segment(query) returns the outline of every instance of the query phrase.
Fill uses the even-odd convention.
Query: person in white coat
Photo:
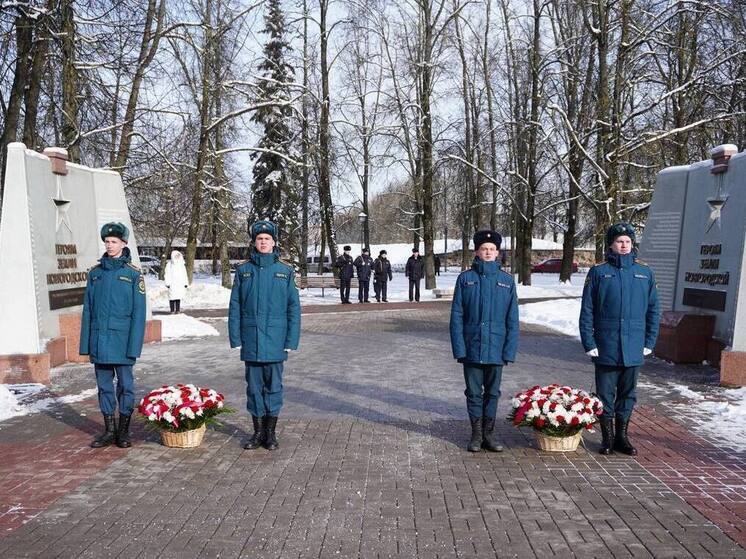
[[[164,277],[165,283],[169,291],[169,301],[171,314],[180,313],[180,305],[181,299],[185,296],[188,285],[188,278],[184,259],[181,253],[176,250],[172,250],[170,259],[166,265]]]

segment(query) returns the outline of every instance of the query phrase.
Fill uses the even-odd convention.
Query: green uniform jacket
[[[83,308],[79,351],[80,355],[89,355],[91,363],[130,365],[140,356],[144,339],[146,315],[145,282],[138,268],[131,265],[130,250],[125,247],[121,257],[113,259],[105,255],[100,259],[99,264],[89,271],[88,276]]]
[[[277,253],[263,254],[254,251],[248,261],[236,267],[229,308],[229,335],[231,347],[241,347],[241,359],[245,361],[269,363],[283,361],[288,357],[285,349],[294,350],[298,348],[300,333],[300,304],[292,267],[279,261]]]

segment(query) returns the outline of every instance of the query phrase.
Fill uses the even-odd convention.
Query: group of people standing
[[[658,334],[659,310],[655,279],[651,270],[636,258],[634,229],[627,222],[613,225],[606,234],[607,260],[593,267],[585,280],[579,326],[583,348],[595,363],[595,388],[603,404],[601,453],[638,454],[628,437],[628,425],[636,400],[636,384],[644,357],[652,352]],[[277,247],[278,229],[275,223],[263,220],[248,227],[253,246],[249,260],[237,266],[230,298],[228,326],[230,347],[239,348],[244,367],[247,404],[254,431],[243,447],[273,450],[279,446],[275,429],[283,402],[283,369],[289,353],[298,347],[300,335],[300,303],[292,266],[281,261]],[[471,436],[466,450],[499,452],[503,448],[494,431],[504,365],[515,362],[519,337],[519,309],[514,277],[500,267],[501,235],[488,229],[474,234],[474,258],[471,268],[461,273],[456,280],[450,316],[450,335],[453,357],[462,365]],[[104,417],[104,431],[90,445],[97,448],[115,443],[122,448],[130,447],[129,426],[135,398],[132,368],[142,349],[145,326],[145,284],[141,273],[132,263],[127,243],[129,231],[122,223],[108,223],[100,230],[106,251],[97,265],[89,271],[83,309],[79,352],[94,364],[100,407]],[[386,284],[392,277],[385,250],[372,262],[367,249],[353,261],[346,246],[341,262],[357,269],[360,281],[359,302],[367,302],[367,285],[371,275],[377,280],[376,297],[386,301]],[[419,294],[416,285],[424,274],[420,256],[415,249],[405,271],[410,281],[410,298]],[[346,295],[343,300],[349,302],[349,280],[352,276],[348,269]]]
[[[350,295],[352,277],[358,277],[358,303],[369,303],[369,290],[370,280],[373,279],[374,294],[377,302],[388,302],[387,295],[388,282],[393,279],[392,268],[386,250],[380,250],[377,258],[373,260],[367,247],[362,249],[362,253],[353,260],[350,245],[344,245],[342,254],[337,259],[335,265],[339,273],[340,287],[340,297],[342,304],[351,304]],[[406,264],[405,273],[409,281],[409,301],[420,301],[420,283],[425,274],[424,261],[420,255],[418,249],[414,248]]]

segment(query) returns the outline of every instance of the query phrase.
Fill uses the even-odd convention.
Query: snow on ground
[[[220,277],[198,274],[195,278],[194,283],[188,288],[186,297],[182,299],[181,308],[183,312],[192,309],[212,309],[227,308],[230,300],[230,290],[222,287]],[[573,275],[572,283],[564,284],[559,283],[559,274],[532,274],[532,286],[517,285],[519,300],[554,297],[580,297],[586,274],[580,273]],[[168,291],[164,283],[153,276],[146,276],[147,292],[153,310],[168,310]],[[325,289],[323,298],[321,289],[300,290],[301,305],[315,304],[336,304],[340,302],[338,289]],[[393,273],[393,279],[388,285],[388,301],[393,302],[408,301],[408,281],[403,273]],[[459,273],[456,267],[449,267],[449,271],[444,271],[436,277],[437,287],[441,289],[453,289]],[[432,290],[424,290],[424,279],[421,283],[421,300],[434,300],[435,296]],[[352,288],[350,298],[354,303],[357,299],[357,288]],[[375,301],[372,280],[370,286],[370,299]]]
[[[580,338],[578,326],[578,321],[581,303],[580,299],[558,299],[560,300],[547,301],[522,305],[519,311],[520,321],[525,323],[541,325],[566,335]]]
[[[746,387],[734,389],[727,389],[719,387],[709,387],[703,392],[698,392],[687,386],[671,382],[661,385],[639,381],[638,386],[648,391],[664,395],[671,400],[663,405],[670,407],[676,415],[685,419],[694,432],[704,437],[727,445],[738,451],[746,451]],[[677,393],[681,398],[673,397]]]
[[[188,315],[182,313],[173,315],[158,315],[157,318],[161,321],[162,335],[162,340],[170,340],[182,338],[195,337],[218,336],[219,332],[214,327]]]
[[[19,416],[23,416],[48,410],[54,405],[74,403],[87,399],[97,394],[97,388],[88,389],[76,394],[38,399],[32,397],[46,389],[45,385],[37,384],[25,384],[17,385],[0,384],[0,421]]]

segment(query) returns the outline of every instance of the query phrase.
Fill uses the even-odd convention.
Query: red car
[[[538,264],[532,266],[532,273],[560,273],[561,269],[562,259],[555,258],[551,258],[545,260]],[[572,273],[578,273],[578,263],[573,261],[572,268]]]

